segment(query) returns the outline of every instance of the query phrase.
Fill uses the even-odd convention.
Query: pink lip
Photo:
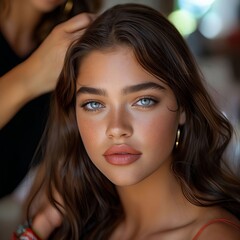
[[[115,145],[109,148],[103,155],[108,163],[115,165],[127,165],[132,163],[139,159],[141,157],[142,153],[135,149],[125,144],[121,144],[123,145]]]

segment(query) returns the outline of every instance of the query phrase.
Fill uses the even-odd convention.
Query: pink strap
[[[193,239],[193,240],[197,240],[202,233],[209,225],[219,222],[225,223],[230,225],[238,229],[239,231],[240,229],[240,225],[233,222],[227,219],[221,218],[217,219],[214,219],[210,221],[201,228],[197,233]]]

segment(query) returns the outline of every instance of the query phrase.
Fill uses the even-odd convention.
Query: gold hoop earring
[[[73,7],[73,1],[71,0],[67,0],[67,1],[64,8],[64,13],[68,14],[72,9]]]
[[[177,133],[175,145],[176,148],[178,148],[180,138],[181,132],[179,128],[177,131]]]

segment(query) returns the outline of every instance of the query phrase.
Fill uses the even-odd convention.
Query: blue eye
[[[95,101],[90,101],[86,103],[84,103],[81,107],[86,111],[97,111],[103,108],[105,106],[100,103]]]
[[[155,105],[157,101],[151,98],[147,97],[146,98],[142,98],[137,101],[134,105],[136,106],[145,107],[150,107],[154,105],[154,103]]]

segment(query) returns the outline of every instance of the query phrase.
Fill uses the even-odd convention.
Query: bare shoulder
[[[228,223],[219,221],[218,223],[217,221],[211,224],[210,224],[205,228],[197,239],[198,240],[227,240],[225,239],[232,240],[240,240],[240,224],[236,222],[236,226],[234,223]]]
[[[240,220],[235,216],[231,213],[224,209],[217,207],[211,207],[209,208],[204,208],[201,210],[201,214],[197,222],[197,224],[195,230],[196,231],[194,237],[191,239],[196,240],[240,240]]]

